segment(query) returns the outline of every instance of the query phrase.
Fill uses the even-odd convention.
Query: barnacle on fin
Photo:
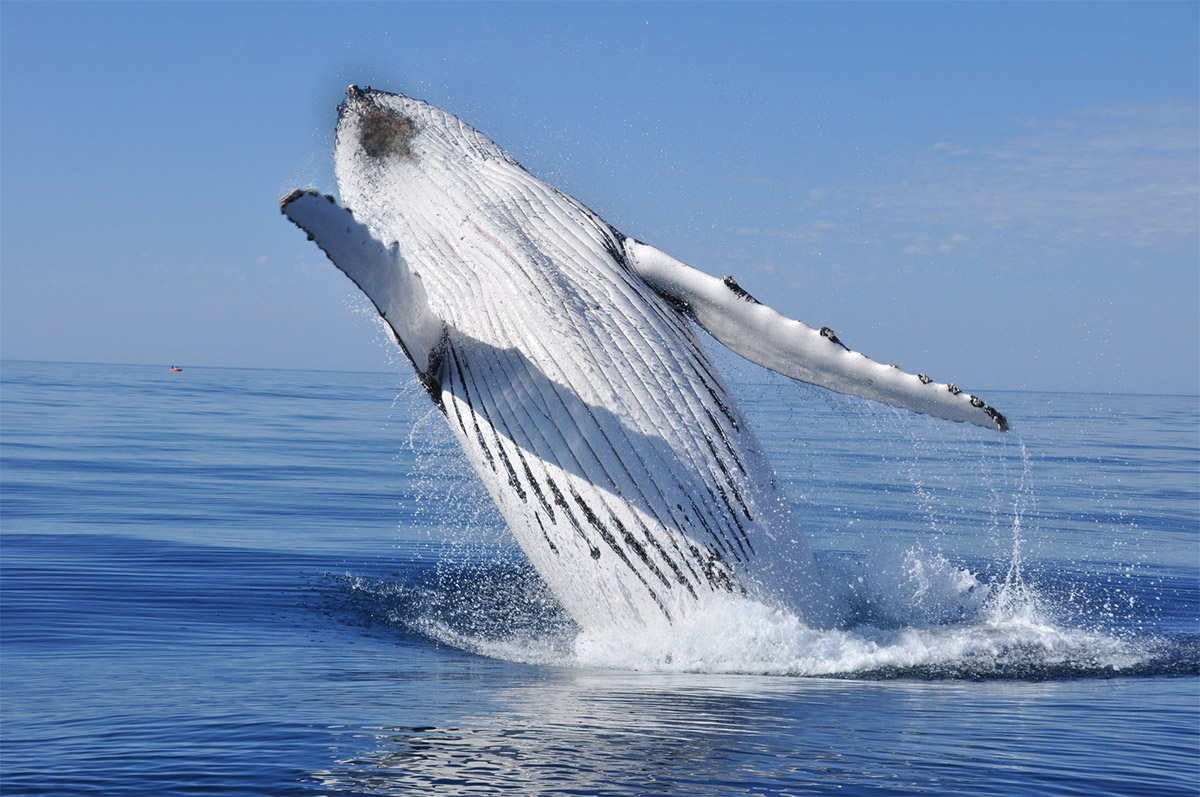
[[[836,335],[832,329],[828,327],[822,327],[819,334],[832,342],[843,347],[845,349],[849,350]]]
[[[722,280],[723,284],[731,290],[734,294],[740,298],[755,304],[761,303],[741,287],[731,275],[727,275]]]

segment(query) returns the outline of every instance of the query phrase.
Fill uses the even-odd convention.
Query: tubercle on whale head
[[[351,84],[345,90],[345,99],[335,108],[339,113],[339,117],[359,104],[371,102],[372,95],[376,93],[369,85],[362,89],[355,84]]]

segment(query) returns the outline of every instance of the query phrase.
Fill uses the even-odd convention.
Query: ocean
[[[734,601],[669,634],[584,635],[561,610],[514,545],[434,408],[403,367],[391,374],[21,362],[0,362],[0,792],[6,795],[639,794],[746,794],[1195,795],[1200,792],[1200,401],[1194,396],[979,391],[1013,423],[1007,435],[907,414],[800,385],[727,357],[720,359],[786,488],[846,616],[839,628],[817,632],[788,615]]]

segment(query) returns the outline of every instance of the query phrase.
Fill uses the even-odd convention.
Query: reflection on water
[[[821,792],[873,784],[899,791],[1001,793],[1045,779],[1063,782],[1085,777],[1101,793],[1151,788],[1158,793],[1190,793],[1189,775],[1168,764],[1186,754],[1193,737],[1188,712],[1161,700],[1153,679],[1115,683],[1099,701],[1127,714],[1120,724],[1096,723],[1096,690],[1088,682],[1016,683],[876,683],[738,676],[641,675],[568,670],[536,670],[537,676],[492,692],[489,700],[445,726],[372,727],[349,731],[342,743],[354,751],[314,777],[325,791],[379,794],[512,792],[544,794],[681,793],[703,795]],[[1128,706],[1144,700],[1145,711],[1128,716]],[[1161,747],[1173,732],[1178,744]]]

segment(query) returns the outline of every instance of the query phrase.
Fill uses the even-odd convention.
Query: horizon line
[[[311,367],[245,366],[215,365],[191,365],[179,366],[170,364],[150,363],[133,363],[57,360],[48,360],[0,357],[0,363],[18,363],[130,367],[143,368],[180,367],[182,371],[187,368],[215,370],[261,370],[289,372],[340,373],[367,374],[391,374],[403,377],[402,369],[387,370],[336,369]],[[976,392],[1042,393],[1074,395],[1149,396],[1200,398],[1200,388],[1194,393],[1146,392],[1107,390],[1071,390],[1023,387],[1019,388],[981,387]],[[763,368],[765,373],[776,373],[769,369]],[[0,368],[0,381],[3,381],[3,370]],[[808,384],[798,380],[792,380],[802,384]]]

